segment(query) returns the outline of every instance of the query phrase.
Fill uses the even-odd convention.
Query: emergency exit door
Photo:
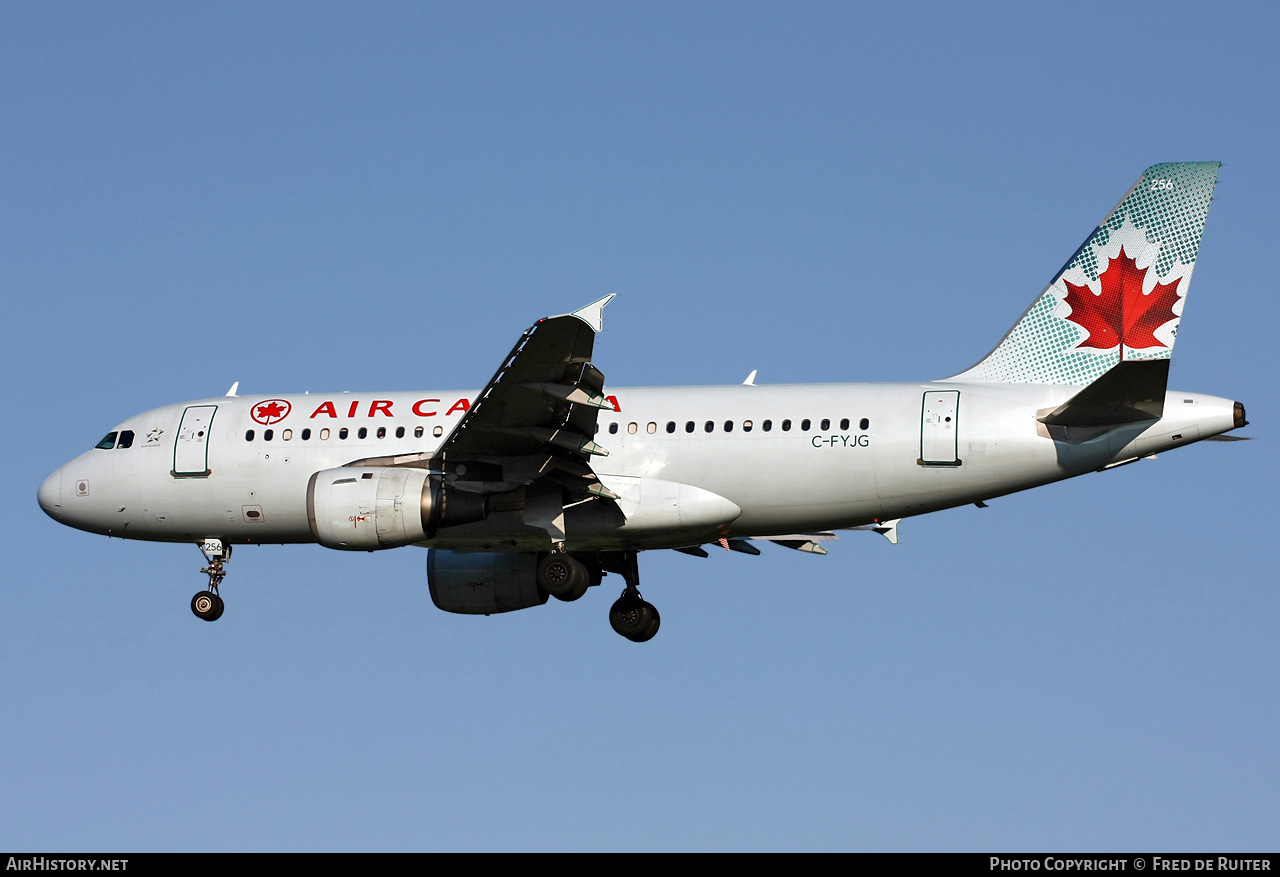
[[[207,476],[209,472],[207,450],[211,433],[211,425],[217,406],[193,406],[185,409],[175,438],[174,455],[172,474],[176,477],[192,477]]]
[[[957,466],[961,463],[958,457],[958,421],[959,391],[930,391],[923,395],[921,423],[921,449],[919,461],[922,465]]]

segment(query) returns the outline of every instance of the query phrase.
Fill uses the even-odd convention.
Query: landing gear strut
[[[230,559],[232,550],[231,545],[224,545],[219,539],[207,539],[199,547],[209,565],[200,569],[210,577],[208,589],[195,594],[191,602],[191,610],[197,617],[210,622],[215,621],[223,615],[224,603],[218,592],[219,586],[226,574],[225,563]]]
[[[646,642],[658,633],[661,618],[656,607],[644,600],[638,589],[638,566],[635,552],[626,552],[620,556],[620,568],[612,571],[619,571],[627,584],[620,597],[612,606],[609,613],[610,624],[616,633],[634,642]]]

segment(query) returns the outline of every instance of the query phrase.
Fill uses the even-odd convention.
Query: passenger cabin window
[[[270,429],[265,429],[263,435],[264,441],[271,441],[274,436],[274,432]]]
[[[771,420],[767,419],[762,422],[762,430],[766,432],[771,431],[773,425]]]
[[[823,419],[820,424],[820,428],[822,431],[826,431],[830,429],[830,419]]]
[[[666,423],[666,432],[670,434],[675,432],[676,428],[676,423],[673,421]]]
[[[438,425],[433,428],[433,437],[441,437],[443,433],[443,427]]]
[[[330,436],[330,429],[326,427],[321,429],[320,436],[321,441],[328,440]]]
[[[638,430],[638,424],[635,422],[629,422],[627,429],[628,434],[636,434]]]
[[[248,429],[245,434],[245,441],[253,441],[256,432],[252,429]]]
[[[114,449],[118,434],[119,433],[113,431],[107,434],[95,447],[98,449]]]
[[[743,432],[750,432],[753,427],[753,422],[750,420],[745,420],[742,425]]]
[[[850,422],[848,418],[845,418],[840,421],[840,430],[849,430]]]
[[[801,431],[808,431],[811,425],[811,421],[808,419],[804,419],[801,423]]]
[[[723,427],[725,432],[732,432],[733,428],[733,421],[725,421]]]
[[[338,437],[341,440],[346,440],[349,434],[349,429],[344,427],[339,430]]]
[[[134,432],[130,430],[125,430],[120,432],[118,442],[116,446],[118,448],[130,448],[134,439]]]
[[[869,420],[866,418],[862,418],[859,424],[859,428],[864,431],[869,428]]]
[[[304,428],[301,432],[300,436],[303,441],[309,441],[311,437],[312,432],[310,428]]]
[[[292,440],[292,429],[287,428],[282,431],[282,440],[287,441]]]
[[[405,435],[405,427],[401,426],[396,429],[395,435],[397,439],[403,438]]]
[[[360,427],[357,434],[358,438],[362,440],[366,438],[369,432],[366,427]]]
[[[781,424],[781,429],[784,431],[790,431],[791,427],[791,421],[788,419],[784,419]]]
[[[376,435],[377,435],[377,438],[382,439],[386,437],[386,427],[378,427]]]
[[[693,421],[687,421],[685,427],[686,433],[691,433],[695,430],[695,425]]]
[[[711,433],[714,429],[714,423],[711,421],[706,421],[704,425],[704,429],[706,433]]]
[[[414,438],[422,438],[424,434],[424,427],[419,426],[414,429]]]
[[[615,422],[609,424],[608,431],[611,434],[616,434],[618,431],[618,424]]]
[[[657,425],[656,422],[648,422],[646,429],[647,433],[652,434],[656,433],[657,429]]]

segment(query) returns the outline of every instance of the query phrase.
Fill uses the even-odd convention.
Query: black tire
[[[609,616],[610,624],[616,633],[633,641],[644,641],[635,639],[637,636],[652,635],[649,631],[652,625],[655,611],[653,606],[640,598],[624,596],[615,602],[610,610]]]
[[[581,598],[587,591],[590,584],[589,580],[586,576],[582,576],[577,586],[572,590],[563,594],[559,593],[553,595],[558,599],[565,602],[572,602]]]
[[[657,609],[653,605],[646,602],[644,606],[647,606],[652,616],[648,629],[643,633],[630,638],[635,642],[646,642],[655,636],[660,626],[660,615]]]
[[[549,594],[563,600],[575,600],[584,593],[589,583],[588,573],[584,565],[570,554],[564,553],[554,553],[546,556],[540,561],[537,570],[538,585]]]
[[[206,591],[197,592],[193,597],[191,603],[191,611],[199,618],[206,621],[215,621],[222,613],[222,602],[219,596],[211,591]]]

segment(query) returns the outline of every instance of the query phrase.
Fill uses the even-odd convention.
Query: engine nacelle
[[[531,553],[503,552],[457,552],[433,548],[428,551],[427,566],[429,587],[433,603],[443,611],[464,614],[491,614],[512,611],[547,603],[548,595],[538,587],[536,574],[539,555]]]
[[[413,544],[433,537],[440,528],[482,520],[487,516],[487,501],[485,496],[446,488],[439,477],[423,469],[388,467],[343,467],[316,472],[310,479],[307,494],[309,527],[319,543],[330,548],[352,550],[374,550]]]

